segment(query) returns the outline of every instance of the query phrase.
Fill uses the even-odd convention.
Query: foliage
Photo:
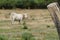
[[[46,8],[46,7],[49,3],[57,1],[58,0],[0,0],[0,6],[1,10],[2,8],[6,9],[19,8],[24,8],[28,9],[33,8]]]
[[[22,40],[35,40],[34,36],[30,33],[28,32],[24,32],[22,35]]]
[[[0,35],[0,40],[8,40],[6,36],[2,35]]]
[[[27,25],[26,24],[25,20],[24,19],[23,26],[24,26],[23,29],[28,29]]]

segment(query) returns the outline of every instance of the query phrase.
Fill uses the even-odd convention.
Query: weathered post
[[[59,10],[58,3],[56,2],[54,3],[50,3],[52,4],[47,5],[48,11],[49,11],[54,22],[56,26],[59,37],[60,40],[60,23],[58,15],[59,14]]]

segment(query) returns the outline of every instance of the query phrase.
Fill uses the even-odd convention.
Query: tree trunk
[[[58,3],[54,2],[56,3],[52,3],[47,6],[48,10],[49,11],[54,22],[56,26],[59,38],[60,40],[60,23],[58,15],[59,14],[59,10]]]

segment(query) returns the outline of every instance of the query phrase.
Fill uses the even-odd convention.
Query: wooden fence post
[[[58,15],[60,10],[59,11],[58,3],[56,2],[52,3],[48,5],[47,4],[48,11],[49,11],[54,22],[56,26],[59,38],[60,40],[60,23]]]

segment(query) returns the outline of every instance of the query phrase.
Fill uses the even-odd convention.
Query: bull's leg
[[[19,22],[20,24],[20,19]]]
[[[22,24],[23,17],[22,19],[21,17],[20,22]]]
[[[15,19],[13,19],[12,18],[11,23],[14,24]]]

